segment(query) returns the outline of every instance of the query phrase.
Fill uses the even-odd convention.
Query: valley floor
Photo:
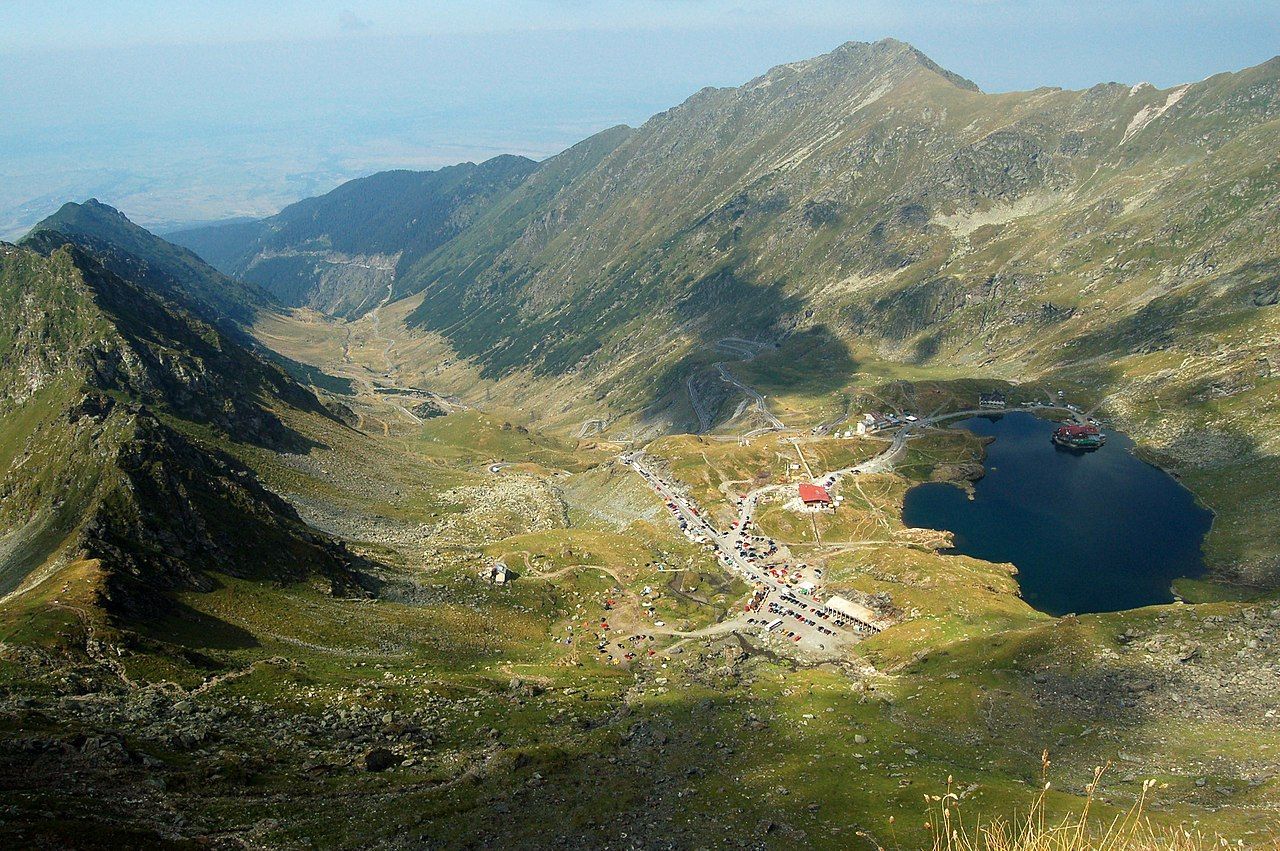
[[[141,627],[96,616],[96,565],[76,561],[0,609],[0,838],[14,847],[232,847],[918,848],[932,845],[934,797],[953,791],[966,820],[1005,817],[1026,809],[1042,790],[1042,752],[1049,751],[1049,817],[1079,810],[1100,765],[1092,809],[1100,825],[1135,805],[1148,779],[1152,823],[1266,848],[1280,832],[1280,729],[1274,724],[1280,604],[1273,596],[1053,619],[1021,601],[1012,567],[940,554],[946,537],[903,526],[902,498],[912,484],[933,479],[964,483],[981,470],[982,445],[971,435],[938,427],[970,406],[973,385],[946,376],[864,377],[863,392],[891,407],[905,391],[922,420],[892,437],[830,437],[856,399],[751,391],[768,363],[730,364],[727,375],[694,375],[684,417],[690,432],[647,440],[642,423],[613,424],[545,383],[525,390],[477,381],[427,337],[389,336],[399,304],[345,326],[306,312],[268,319],[258,329],[264,343],[318,371],[311,382],[353,407],[351,426],[312,416],[289,423],[314,445],[296,456],[226,444],[317,528],[344,538],[363,559],[363,590],[338,597],[317,583],[272,584],[220,575],[214,590],[182,593],[170,613]],[[821,595],[841,594],[876,614],[875,629],[803,630],[800,642],[761,626],[767,612],[744,612],[756,570],[777,600],[797,587],[771,570],[800,561]],[[832,512],[800,513],[783,498],[799,480],[828,479],[841,504]],[[747,526],[779,552],[738,556]],[[486,578],[498,560],[514,575],[501,585]],[[696,516],[724,539],[697,541]],[[525,406],[533,393],[545,394],[535,421]]]

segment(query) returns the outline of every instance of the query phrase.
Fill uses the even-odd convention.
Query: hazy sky
[[[1165,86],[1261,62],[1280,52],[1280,1],[1016,0],[794,0],[436,0],[428,2],[293,0],[228,0],[191,3],[174,0],[0,0],[0,236],[10,236],[65,201],[95,195],[154,225],[271,211],[299,197],[327,190],[345,178],[392,166],[431,167],[510,151],[541,158],[615,122],[638,124],[705,85],[736,85],[779,63],[816,55],[850,39],[901,38],[989,91],[1145,80]]]

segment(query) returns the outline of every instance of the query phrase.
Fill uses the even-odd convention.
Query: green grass
[[[213,591],[180,593],[176,608],[143,624],[101,625],[131,677],[190,688],[233,674],[195,699],[201,705],[310,722],[336,712],[406,715],[427,706],[434,712],[430,740],[393,744],[416,761],[375,776],[358,770],[364,746],[304,733],[274,739],[251,723],[202,748],[183,750],[138,730],[138,747],[155,751],[187,786],[175,795],[184,814],[213,831],[236,833],[259,824],[262,844],[360,845],[395,840],[447,844],[459,837],[571,835],[603,846],[636,822],[655,832],[686,830],[684,845],[706,846],[731,835],[755,837],[768,847],[918,847],[929,838],[921,796],[942,793],[951,775],[966,789],[966,805],[991,816],[1012,812],[1038,784],[1039,752],[1051,747],[1063,782],[1047,803],[1055,814],[1077,806],[1093,766],[1127,753],[1144,760],[1131,770],[1165,785],[1159,821],[1197,820],[1239,833],[1274,810],[1276,784],[1251,785],[1261,747],[1280,748],[1274,732],[1260,722],[1116,712],[1083,700],[1102,673],[1152,675],[1163,669],[1117,638],[1126,628],[1200,642],[1213,665],[1230,627],[1200,628],[1182,606],[1057,621],[1026,606],[1007,567],[937,553],[901,526],[901,501],[908,487],[981,452],[968,432],[940,432],[911,441],[901,472],[841,482],[842,507],[832,515],[796,515],[766,504],[759,526],[792,544],[794,557],[825,565],[828,591],[887,595],[902,622],[849,650],[847,665],[807,667],[755,651],[740,659],[737,640],[655,640],[631,665],[613,664],[594,647],[600,618],[612,621],[611,640],[644,632],[654,619],[684,630],[705,627],[736,607],[747,590],[684,538],[637,476],[610,462],[610,453],[506,425],[501,418],[465,411],[384,437],[359,435],[313,414],[293,415],[288,423],[324,445],[303,460],[229,442],[213,429],[168,418],[188,435],[252,461],[272,487],[322,509],[402,523],[405,528],[464,519],[466,532],[424,556],[416,539],[382,541],[361,550],[386,556],[379,575],[415,593],[377,600],[337,599],[319,582],[274,583],[217,575]],[[773,435],[738,444],[686,436],[663,438],[650,448],[718,519],[729,515],[734,497],[757,484],[794,479],[795,447]],[[84,623],[74,611],[48,605],[70,579],[77,604],[92,608],[99,587],[88,569],[76,568],[0,612],[0,642],[49,652],[55,660],[46,674],[4,662],[0,678],[7,690],[54,693],[67,666],[84,665]],[[912,383],[854,376],[832,391],[838,370],[809,384],[779,371],[773,400],[804,417],[828,416],[825,404],[927,411],[965,405],[991,382],[945,378],[925,365]],[[880,441],[804,438],[799,448],[814,471],[853,464],[884,447]],[[57,412],[53,403],[0,424],[3,448]],[[1195,583],[1186,588],[1224,617],[1241,610],[1223,589]],[[500,556],[521,576],[501,589],[479,581],[477,569]],[[1104,814],[1128,805],[1141,783],[1117,778],[1099,805]],[[482,497],[507,488],[521,496],[517,509],[489,507]],[[1053,693],[1034,677],[1045,670],[1081,687]],[[335,765],[326,776],[302,769],[313,748]],[[824,542],[872,543],[833,553],[812,547],[814,526]],[[558,518],[553,528],[533,528],[534,509],[549,506]],[[1210,765],[1211,786],[1198,787],[1186,766]],[[510,687],[513,679],[538,684],[540,694]],[[494,475],[486,467],[498,459],[513,465]]]
[[[1226,584],[1210,580],[1182,578],[1173,581],[1173,592],[1185,602],[1193,604],[1202,603],[1235,602],[1251,601],[1266,598],[1274,593],[1266,590]]]
[[[529,462],[551,468],[566,469],[582,469],[594,461],[604,460],[605,454],[575,454],[573,448],[548,435],[529,431],[481,412],[463,411],[426,421],[418,432],[415,449],[436,458],[454,463],[463,462],[478,464],[497,461]]]

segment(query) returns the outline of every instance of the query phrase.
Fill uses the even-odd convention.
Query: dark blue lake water
[[[987,448],[987,475],[976,483],[973,501],[957,486],[933,482],[912,488],[905,497],[904,518],[907,525],[955,532],[955,552],[994,562],[1010,562],[1018,567],[1022,596],[1036,608],[1054,615],[1119,610],[1172,601],[1171,583],[1175,578],[1200,576],[1205,570],[1200,546],[1213,518],[1172,476],[1132,455],[1132,441],[1111,431],[1105,446],[1093,452],[1075,452],[1058,448],[1049,440],[1056,424],[1023,412],[1012,412],[997,418],[974,418],[957,424],[975,433],[996,438]]]

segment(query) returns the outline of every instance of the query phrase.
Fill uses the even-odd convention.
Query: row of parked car
[[[781,630],[777,625],[779,621],[770,622],[765,619],[749,618],[747,620],[749,624],[756,624],[766,627],[770,632],[775,629],[779,629],[779,634],[796,642],[801,641],[801,636],[793,631],[789,630]]]
[[[802,602],[792,594],[786,593],[780,598],[786,602],[796,606],[805,611],[812,611],[815,617],[831,622],[837,627],[846,628],[850,626],[849,621],[839,613],[818,605],[810,606]],[[818,625],[818,629],[826,634],[834,634],[834,631]],[[811,625],[817,625],[811,621]]]
[[[793,618],[815,629],[822,634],[827,635],[836,635],[833,630],[811,618],[807,617],[788,608],[785,609],[776,603],[770,603],[769,610],[771,613]],[[814,614],[818,617],[823,618],[828,617],[825,613],[815,610]]]

